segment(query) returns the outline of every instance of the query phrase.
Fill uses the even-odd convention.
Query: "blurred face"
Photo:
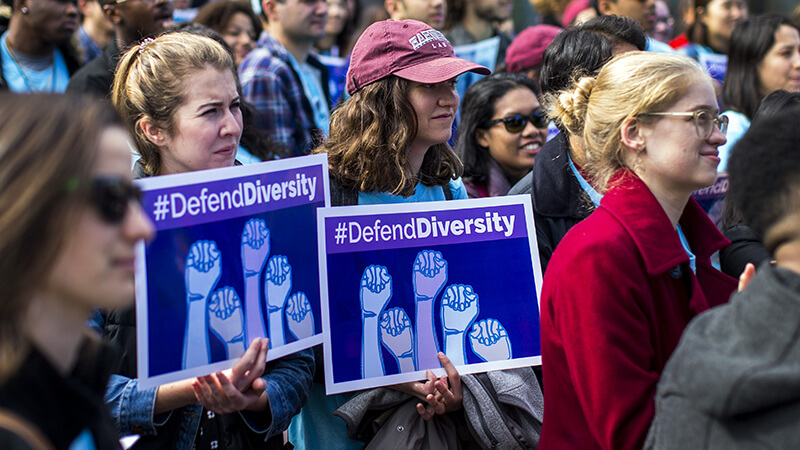
[[[84,18],[84,24],[91,23],[94,27],[107,33],[113,33],[113,25],[104,12],[98,0],[80,0],[78,3],[79,8]]]
[[[655,0],[600,0],[598,3],[601,12],[605,15],[614,14],[620,16],[626,16],[638,22],[645,31],[650,31],[653,27],[655,20]]]
[[[328,15],[326,27],[325,26],[326,35],[335,37],[341,33],[347,23],[348,17],[348,3],[344,0],[327,0]]]
[[[795,28],[787,25],[781,25],[775,34],[775,42],[761,61],[757,64],[760,86],[760,93],[764,96],[775,90],[781,89],[791,92],[800,92],[800,36]]]
[[[747,3],[743,0],[713,0],[707,4],[705,11],[699,8],[698,15],[699,19],[708,29],[709,34],[717,37],[725,41],[729,40],[734,27],[738,23],[747,18],[748,14]]]
[[[473,0],[475,11],[479,17],[492,22],[501,22],[510,19],[513,7],[513,2],[510,0]]]
[[[283,31],[288,37],[297,42],[313,42],[325,36],[328,10],[327,4],[326,0],[283,0],[283,2],[276,2],[275,5],[279,15],[276,17],[280,23]],[[272,17],[269,23],[273,23]]]
[[[48,294],[65,301],[82,311],[88,312],[95,308],[111,309],[124,307],[132,304],[134,296],[134,264],[135,244],[142,239],[152,239],[154,228],[137,201],[130,200],[127,196],[115,197],[124,204],[128,203],[121,221],[112,222],[102,214],[100,203],[95,202],[95,191],[89,189],[91,181],[85,180],[86,191],[80,189],[80,193],[86,195],[86,203],[77,214],[77,220],[73,227],[68,227],[65,244],[57,258],[53,269],[44,287]],[[122,127],[110,127],[101,133],[96,164],[93,173],[93,180],[108,180],[116,186],[130,186],[132,182],[130,167],[130,151],[126,142],[127,134]]]
[[[164,29],[173,23],[173,5],[171,1],[167,0],[122,0],[114,5],[116,19],[124,31],[125,35],[134,37],[138,39],[155,36],[166,30]]]
[[[650,34],[651,38],[664,42],[668,42],[672,37],[672,33],[674,22],[668,6],[664,1],[659,0],[655,2],[655,22]]]
[[[448,81],[436,84],[423,84],[409,81],[408,99],[415,111],[418,125],[417,135],[409,151],[409,158],[422,155],[432,146],[446,142],[450,139],[452,132],[452,126],[459,101],[459,96],[455,86],[455,78]]]
[[[230,46],[233,51],[237,66],[240,65],[249,52],[253,49],[257,38],[253,24],[249,17],[245,13],[237,12],[232,16],[227,25],[221,34],[226,43]]]
[[[536,128],[529,119],[520,131],[509,130],[504,123],[493,123],[489,128],[476,130],[476,140],[479,145],[487,149],[494,160],[509,174],[515,179],[520,179],[533,168],[534,159],[546,141],[548,131],[546,125],[542,128]],[[509,91],[495,102],[495,113],[491,120],[515,117],[519,115],[532,116],[539,113],[542,109],[534,93],[529,88],[521,87]]]
[[[717,168],[720,161],[717,148],[725,143],[726,139],[718,127],[714,126],[707,140],[698,136],[695,121],[692,117],[674,116],[661,116],[654,123],[648,124],[641,123],[641,133],[644,139],[644,149],[640,151],[642,167],[639,175],[658,198],[690,197],[692,191],[712,184],[716,180]],[[698,111],[708,111],[715,118],[719,113],[712,83],[704,78],[692,83],[692,87],[686,93],[675,105],[664,112],[692,113]]]
[[[410,19],[422,21],[437,30],[441,30],[444,25],[445,20],[446,0],[396,0],[395,4],[396,10],[392,15],[392,19],[397,20],[403,20]]]
[[[24,24],[28,28],[35,30],[36,34],[46,43],[56,45],[68,43],[78,26],[78,12],[76,0],[27,0],[28,13],[17,16]]]
[[[174,119],[174,130],[171,134],[164,132],[164,138],[159,147],[162,159],[162,170],[160,174],[179,173],[223,167],[233,166],[242,130],[242,114],[240,108],[240,101],[233,74],[208,67],[191,75],[184,81],[185,101],[176,111]]]

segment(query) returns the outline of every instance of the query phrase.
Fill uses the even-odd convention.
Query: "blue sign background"
[[[362,325],[359,299],[360,281],[365,268],[373,264],[385,266],[392,277],[393,294],[384,311],[394,307],[403,307],[413,325],[415,321],[415,304],[412,277],[414,261],[419,251],[428,249],[439,251],[448,264],[448,278],[436,301],[434,322],[437,326],[437,338],[440,351],[444,349],[440,315],[442,294],[448,285],[459,284],[470,284],[479,297],[479,314],[476,321],[490,317],[497,319],[505,327],[512,344],[514,358],[540,356],[540,348],[538,319],[539,315],[529,242],[526,237],[496,241],[333,254],[327,255],[330,324],[331,328],[333,364],[336,383],[361,379],[361,345],[351,345],[361,343]],[[385,347],[381,346],[386,375],[399,373],[395,360]],[[467,342],[467,363],[481,363],[481,359],[473,353]]]
[[[313,312],[316,332],[320,333],[322,329],[319,302],[320,298],[316,230],[316,208],[325,206],[323,197],[320,202],[271,211],[255,215],[244,216],[219,222],[196,225],[189,227],[159,230],[155,239],[147,247],[147,258],[150,376],[182,370],[182,354],[187,312],[184,266],[191,244],[198,240],[208,240],[215,241],[222,257],[222,274],[214,290],[231,285],[244,300],[244,281],[241,256],[241,236],[245,223],[252,218],[259,218],[265,221],[270,232],[270,257],[277,255],[286,255],[292,268],[292,285],[290,293],[302,291],[308,296]],[[211,363],[227,359],[223,345],[209,332],[209,344],[211,355]],[[263,269],[259,279],[259,287],[263,299],[264,280]],[[287,344],[295,341],[291,333],[286,333]]]

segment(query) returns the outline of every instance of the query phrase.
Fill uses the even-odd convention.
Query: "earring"
[[[28,13],[29,11],[27,7],[22,7],[21,9],[21,13],[24,15]]]

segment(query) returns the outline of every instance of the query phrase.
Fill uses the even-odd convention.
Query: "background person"
[[[127,135],[118,116],[109,105],[99,104],[85,98],[45,95],[24,96],[3,94],[0,98],[0,115],[17,119],[0,122],[0,279],[0,389],[0,415],[7,417],[9,411],[56,449],[78,448],[115,449],[120,446],[102,396],[114,362],[113,350],[88,331],[86,323],[94,308],[124,308],[133,304],[135,244],[153,237],[153,227],[138,204],[139,192],[132,184]],[[1,448],[40,448],[5,423],[0,426]],[[45,133],[41,130],[60,130],[56,133]]]
[[[461,118],[455,150],[464,164],[464,183],[470,198],[476,198],[506,195],[510,188],[532,169],[536,156],[546,141],[548,120],[538,101],[538,86],[530,79],[521,74],[496,74],[480,80],[467,89],[462,105]]]
[[[695,315],[726,302],[737,282],[711,266],[710,255],[729,244],[690,194],[716,181],[717,147],[725,142],[724,119],[720,119],[712,82],[699,65],[686,57],[633,51],[619,56],[602,68],[596,78],[584,77],[570,90],[563,92],[550,110],[574,136],[582,136],[586,153],[586,167],[602,199],[599,206],[589,217],[571,229],[556,249],[544,277],[541,302],[542,365],[546,398],[555,399],[545,410],[541,440],[543,448],[587,448],[624,449],[642,448],[653,415],[656,383],[683,330]]]
[[[791,92],[800,92],[800,34],[787,17],[777,14],[765,14],[747,19],[734,29],[731,39],[727,71],[723,88],[723,114],[728,117],[730,131],[727,143],[719,148],[721,162],[718,171],[725,171],[730,150],[749,127],[760,102],[766,95],[775,90],[782,89]]]
[[[698,60],[714,79],[722,84],[725,76],[730,39],[735,26],[748,17],[748,8],[745,0],[694,0],[694,22],[689,24],[685,32],[687,39],[686,43],[675,48],[679,53],[684,54]]]
[[[15,0],[7,31],[0,36],[0,91],[8,90],[19,93],[43,92],[54,93],[64,93],[70,77],[79,67],[78,56],[70,41],[78,26],[78,10],[74,1],[38,0]]]
[[[182,448],[218,446],[224,443],[232,447],[283,448],[282,433],[305,401],[313,373],[313,355],[309,349],[266,363],[267,339],[256,339],[230,371],[163,385],[155,389],[139,390],[135,367],[135,322],[133,309],[115,310],[106,316],[104,327],[106,337],[125,349],[120,371],[112,378],[106,398],[121,436],[136,431],[143,436],[138,445],[145,446],[173,445]],[[242,130],[242,119],[236,69],[231,55],[219,44],[209,38],[187,33],[170,33],[131,49],[121,58],[115,80],[112,99],[135,140],[141,158],[136,167],[137,176],[153,176],[233,166]]]
[[[192,21],[205,26],[218,33],[232,50],[238,68],[245,58],[254,47],[257,39],[262,30],[261,23],[257,16],[253,13],[249,2],[227,0],[225,1],[214,1],[207,3],[199,9],[198,13]]]

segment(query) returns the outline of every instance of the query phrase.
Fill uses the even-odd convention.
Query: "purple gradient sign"
[[[158,230],[154,241],[137,247],[136,300],[137,328],[137,365],[141,389],[229,368],[255,337],[269,337],[270,345],[267,359],[271,360],[319,344],[322,338],[316,223],[317,210],[330,205],[326,154],[257,164],[143,179],[138,181],[144,192],[143,206]]]
[[[462,374],[521,367],[540,364],[539,323],[539,299],[541,276],[531,205],[527,195],[487,199],[331,208],[319,211],[318,220],[326,390],[330,394],[424,379],[426,369],[432,369],[439,375],[444,374],[436,355],[441,351],[448,355]]]

